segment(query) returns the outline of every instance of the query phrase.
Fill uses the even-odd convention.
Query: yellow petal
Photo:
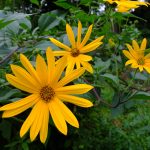
[[[129,59],[134,59],[134,58],[127,50],[123,50],[123,54]]]
[[[51,49],[52,48],[48,47],[46,52],[47,62],[48,66],[47,71],[48,75],[47,76],[48,80],[47,78],[47,83],[49,83],[51,76],[52,71],[55,67],[55,59],[54,54]]]
[[[33,108],[31,112],[23,124],[20,130],[20,137],[23,137],[25,134],[29,129],[36,117],[38,112],[39,112],[41,102],[39,101]]]
[[[105,36],[101,36],[97,38],[88,44],[88,45],[92,45],[94,43],[101,42],[101,41],[104,37]]]
[[[150,59],[150,53],[146,55],[145,58],[146,59]]]
[[[75,64],[75,60],[72,58],[67,61],[67,65],[66,72],[65,71],[66,75],[67,75],[73,71]]]
[[[64,57],[60,59],[62,60],[58,62],[60,63],[57,63],[56,67],[52,70],[50,81],[50,84],[54,86],[55,86],[55,85],[58,81],[63,71],[66,66],[66,58]]]
[[[127,12],[132,8],[129,8],[121,6],[117,6],[117,11],[120,12]]]
[[[102,42],[98,42],[96,43],[92,43],[94,44],[87,45],[84,47],[80,49],[81,53],[85,53],[90,52],[94,50],[102,44]]]
[[[71,51],[71,48],[64,44],[53,38],[50,38],[50,41],[57,46],[68,51]]]
[[[147,40],[148,39],[144,38],[141,44],[140,50],[144,53],[144,52],[146,48]]]
[[[46,55],[48,67],[48,71],[51,71],[55,66],[55,59],[54,54],[51,48],[49,46],[46,51]]]
[[[6,78],[10,84],[11,84],[17,88],[21,89],[21,90],[31,93],[37,93],[38,91],[38,89],[34,89],[31,87],[30,86],[30,85],[25,84],[20,80],[16,77],[10,74],[6,74]]]
[[[67,35],[72,46],[72,48],[73,48],[77,47],[75,45],[75,39],[74,34],[72,30],[72,29],[69,24],[66,24],[66,29]]]
[[[57,65],[59,63],[63,62],[65,58],[66,61],[68,57],[68,55],[67,57],[66,55],[58,59],[55,63]],[[67,60],[65,64],[67,65]]]
[[[127,48],[128,48],[130,53],[132,56],[132,58],[138,59],[139,55],[138,57],[138,52],[140,52],[135,50],[135,48],[134,50],[130,44],[126,44]]]
[[[75,84],[77,85],[73,85],[62,87],[55,89],[56,94],[83,94],[87,92],[93,88],[93,86],[85,84]]]
[[[40,82],[40,80],[35,70],[27,58],[22,54],[20,54],[20,60],[22,64],[31,75],[39,84]]]
[[[125,63],[125,67],[126,66],[130,64],[135,63],[135,60],[131,60],[133,59],[129,60]]]
[[[150,63],[150,59],[145,59],[145,64],[143,65],[148,65],[149,67]]]
[[[34,94],[33,94],[29,96],[24,98],[11,103],[3,106],[1,108],[0,106],[0,111],[9,110],[18,108],[31,102],[38,98],[38,95]]]
[[[56,98],[56,103],[60,109],[63,115],[65,120],[71,125],[77,128],[79,128],[79,124],[78,121],[74,115],[66,106],[61,100],[57,99]]]
[[[30,130],[30,138],[32,142],[34,139],[35,139],[39,132],[41,128],[43,121],[43,109],[46,108],[42,106],[46,105],[44,102],[40,101],[40,107],[37,112],[35,119],[32,124]]]
[[[138,68],[140,66],[136,63],[132,63],[131,66],[131,68]]]
[[[38,81],[34,80],[34,78],[25,70],[21,67],[16,65],[11,65],[11,68],[13,72],[18,79],[22,81],[23,84],[30,85],[31,88],[33,89],[37,88],[36,89],[40,88],[40,85],[36,82]]]
[[[144,66],[144,68],[149,74],[150,72],[150,66]]]
[[[45,142],[47,138],[48,130],[49,116],[49,110],[46,105],[44,107],[46,108],[43,108],[43,121],[40,132],[40,139],[42,143],[46,143]]]
[[[78,21],[78,27],[77,40],[77,47],[80,45],[81,41],[81,37],[82,29],[82,25],[80,21]]]
[[[48,71],[47,66],[43,58],[39,55],[38,55],[36,59],[36,71],[41,81],[41,82],[42,85],[46,85],[48,81]]]
[[[92,57],[87,55],[81,54],[77,57],[82,61],[91,61],[92,59]]]
[[[12,117],[17,115],[23,112],[34,105],[37,101],[37,99],[36,99],[32,101],[31,102],[21,106],[14,109],[4,111],[3,115],[1,116],[4,118]]]
[[[67,127],[66,122],[63,115],[62,114],[61,109],[60,111],[61,107],[60,109],[59,107],[55,101],[56,100],[51,100],[49,104],[49,110],[55,125],[59,131],[65,135],[67,135]]]
[[[139,64],[139,68],[140,72],[143,71],[143,66],[140,66]]]
[[[134,40],[133,39],[132,43],[134,50],[139,51],[139,47],[138,43]]]
[[[82,107],[92,107],[93,106],[92,102],[91,102],[88,100],[83,98],[70,95],[66,95],[62,94],[63,95],[58,95],[57,97],[65,102],[68,102],[76,105]]]
[[[78,68],[80,69],[76,69],[72,71],[69,75],[67,75],[58,82],[56,88],[62,87],[63,86],[76,79],[80,77],[78,76],[81,76],[85,71],[85,69],[83,68]]]
[[[56,56],[63,56],[71,53],[68,52],[66,51],[53,51],[55,57]]]
[[[81,61],[81,63],[85,70],[89,71],[87,72],[93,73],[93,69],[91,65],[87,62],[83,61]]]
[[[79,69],[81,68],[80,61],[80,59],[76,58],[76,68]]]
[[[81,48],[86,44],[90,37],[92,30],[93,25],[89,25],[91,26],[89,27],[87,32],[83,40],[80,45],[80,49]]]

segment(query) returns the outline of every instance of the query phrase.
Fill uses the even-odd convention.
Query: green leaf
[[[111,109],[111,113],[112,117],[117,117],[117,116],[122,114],[124,110],[123,104],[121,104],[117,105],[120,100],[120,94],[119,93],[115,93],[112,100],[112,105],[115,106],[117,106]]]
[[[38,24],[40,31],[48,30],[51,29],[56,26],[59,25],[60,21],[64,19],[65,15],[65,13],[61,11],[57,10],[56,10],[49,12],[41,15],[38,21]]]
[[[9,140],[11,135],[11,125],[8,121],[4,120],[0,123],[0,131],[2,132],[2,136],[6,139]]]
[[[150,100],[150,93],[141,91],[139,92],[138,92],[131,97],[129,98],[132,100]]]
[[[103,75],[100,75],[106,79],[110,80],[114,85],[115,83],[115,86],[118,86],[119,84],[119,80],[117,76],[110,74],[107,73]]]
[[[20,144],[20,141],[14,141],[10,143],[6,145],[5,144],[5,148],[15,147],[16,145]]]
[[[104,61],[101,60],[101,58],[95,57],[95,62],[94,60],[95,65],[94,66],[94,70],[99,73],[100,73],[108,69],[110,65],[110,60]]]
[[[30,2],[38,6],[39,6],[39,1],[37,0],[30,0]]]
[[[60,1],[54,2],[56,5],[61,7],[65,9],[70,9],[71,8],[75,9],[76,7],[73,5],[67,2],[65,2],[65,0],[64,1]]]
[[[15,12],[13,13],[8,14],[10,15],[5,16],[5,18],[7,21],[14,20],[18,20],[28,17],[26,16],[31,16],[31,14],[19,13]]]
[[[22,145],[22,149],[25,150],[29,150],[29,147],[27,142],[23,142]]]
[[[19,93],[20,91],[17,89],[11,89],[13,90],[9,90],[5,95],[0,97],[0,101],[7,100],[14,95]]]
[[[113,118],[114,118],[122,114],[124,110],[122,103],[121,105],[117,106],[119,107],[113,108],[111,110],[111,114]]]
[[[111,102],[114,95],[114,91],[115,92],[113,88],[107,83],[106,82],[103,86],[103,88],[101,88],[101,95],[102,99],[106,100],[110,102]]]
[[[56,46],[49,41],[41,40],[43,41],[38,41],[40,42],[36,43],[35,48],[37,48],[45,51],[47,48],[47,47],[51,47],[53,49],[58,49]]]
[[[80,3],[81,5],[90,6],[92,2],[92,0],[80,0]]]
[[[94,23],[94,22],[97,18],[98,17],[94,14],[88,14],[81,10],[77,12],[79,13],[76,14],[76,19],[77,17],[80,21],[81,19],[83,23],[84,22]]]
[[[3,18],[1,21],[0,19],[0,29],[4,28],[5,27],[14,21],[15,20],[6,21],[5,22]]]

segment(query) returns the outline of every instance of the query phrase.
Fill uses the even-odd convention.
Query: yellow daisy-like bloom
[[[108,43],[111,48],[115,47],[116,44],[115,43],[111,37],[108,41]]]
[[[66,135],[67,135],[67,126],[66,122],[73,126],[78,128],[79,124],[76,118],[72,112],[68,109],[64,102],[68,102],[83,107],[89,107],[94,106],[89,100],[75,96],[74,95],[78,94],[82,94],[87,92],[93,88],[91,85],[83,84],[69,85],[67,86],[68,83],[77,78],[84,73],[85,70],[82,68],[74,70],[71,74],[60,79],[60,77],[64,69],[64,65],[66,60],[64,59],[55,66],[55,61],[53,53],[49,47],[46,52],[47,60],[47,65],[42,56],[38,55],[36,59],[36,67],[34,68],[26,57],[22,53],[20,56],[20,60],[24,68],[16,65],[10,65],[14,75],[10,74],[6,74],[6,77],[9,83],[18,88],[26,92],[30,93],[30,95],[22,99],[12,103],[6,105],[0,108],[0,111],[4,111],[2,117],[5,118],[11,117],[19,114],[32,106],[31,112],[23,124],[20,131],[20,136],[23,137],[30,128],[30,138],[32,142],[39,133],[41,142],[44,143],[46,140],[48,131],[49,113],[55,125],[59,131]]]
[[[93,73],[93,69],[91,65],[87,62],[92,60],[92,57],[88,55],[85,55],[85,53],[89,52],[94,50],[102,44],[101,40],[102,40],[104,36],[102,36],[96,39],[90,43],[86,45],[85,45],[89,39],[91,34],[93,25],[90,25],[86,34],[81,43],[81,39],[82,25],[80,21],[78,23],[77,39],[77,43],[75,40],[75,37],[72,29],[70,25],[68,24],[66,24],[66,30],[69,40],[71,44],[71,47],[68,46],[64,44],[53,38],[50,38],[51,42],[55,44],[57,46],[65,50],[66,51],[54,51],[54,55],[57,56],[64,56],[58,60],[61,61],[62,61],[64,57],[67,59],[67,63],[66,74],[70,73],[74,68],[76,66],[77,69],[81,67],[81,66],[85,68],[84,69],[91,73]]]
[[[126,0],[104,0],[110,3],[111,4],[116,3],[117,5],[117,11],[120,12],[127,12],[131,10],[132,9],[138,8],[139,6],[143,5],[147,6],[150,4],[147,2],[134,1]]]
[[[131,67],[134,68],[139,68],[140,71],[143,71],[144,68],[149,74],[150,72],[150,54],[147,54],[145,57],[144,53],[146,48],[147,41],[145,37],[142,42],[140,48],[138,44],[134,39],[132,42],[133,48],[131,45],[127,44],[126,45],[129,50],[130,51],[124,50],[123,51],[124,55],[129,59],[125,64],[126,67],[128,65],[131,64]]]

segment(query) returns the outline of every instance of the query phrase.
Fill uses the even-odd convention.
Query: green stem
[[[136,74],[137,72],[137,68],[134,73],[133,77],[130,81],[128,85],[125,89],[123,93],[123,94],[132,86],[133,82],[135,79]]]

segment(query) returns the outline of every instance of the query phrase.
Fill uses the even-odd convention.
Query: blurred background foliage
[[[37,149],[42,150],[46,149],[57,150],[98,150],[102,149],[111,150],[145,150],[150,149],[150,95],[149,91],[150,83],[149,76],[146,72],[142,73],[136,73],[134,81],[130,80],[134,77],[134,70],[124,66],[126,59],[123,55],[121,50],[126,49],[125,45],[135,39],[139,42],[145,37],[149,40],[150,31],[149,24],[150,17],[149,8],[143,6],[130,13],[119,13],[114,11],[112,6],[100,0],[50,0],[52,1],[44,0],[0,0],[0,104],[1,106],[12,101],[18,100],[27,94],[9,85],[5,78],[5,74],[10,72],[10,64],[16,64],[20,65],[19,58],[19,53],[24,53],[34,64],[35,56],[39,53],[44,56],[46,48],[50,45],[54,50],[58,49],[49,41],[48,37],[54,37],[68,45],[68,41],[65,29],[66,23],[70,23],[76,33],[78,20],[82,21],[83,27],[83,31],[87,31],[87,26],[94,23],[94,26],[90,40],[92,40],[99,36],[104,35],[103,45],[96,50],[90,53],[94,57],[92,62],[94,69],[94,74],[86,74],[73,83],[91,83],[96,89],[82,96],[92,100],[95,107],[88,109],[83,109],[70,105],[69,106],[74,112],[80,123],[80,128],[76,129],[69,126],[68,136],[64,136],[58,132],[51,120],[49,126],[49,133],[47,141],[45,145],[41,144],[38,138],[31,143],[28,135],[21,139],[19,136],[20,127],[30,111],[29,110],[15,117],[7,119],[0,119],[0,146],[2,150],[32,150]],[[146,52],[150,52],[148,48]],[[129,88],[130,82],[132,84]]]

